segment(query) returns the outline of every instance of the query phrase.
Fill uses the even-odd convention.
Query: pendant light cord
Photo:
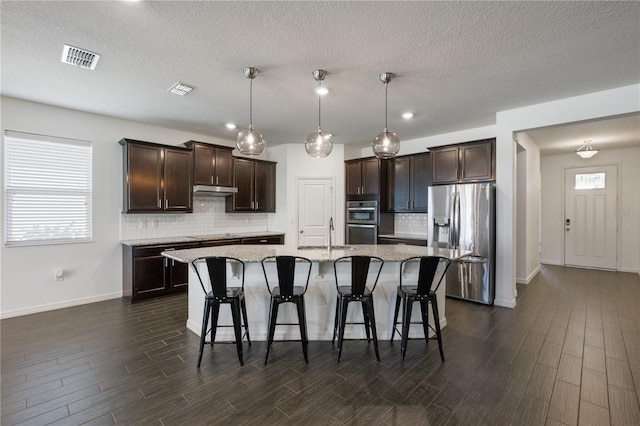
[[[322,95],[318,94],[318,131],[319,135],[321,131],[321,96]],[[318,84],[319,87],[321,87],[321,81],[319,81]]]
[[[252,119],[252,85],[253,79],[250,79],[250,124],[249,129],[252,130],[253,130]]]
[[[385,83],[385,127],[384,131],[387,132],[387,124],[388,110],[387,91],[388,83]]]

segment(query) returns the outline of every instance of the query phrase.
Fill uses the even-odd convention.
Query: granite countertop
[[[226,246],[178,250],[161,252],[163,256],[185,263],[190,262],[196,258],[210,256],[224,256],[235,257],[247,262],[258,262],[263,258],[269,256],[292,255],[305,257],[315,262],[321,262],[332,261],[342,256],[363,255],[376,256],[390,262],[398,262],[410,257],[433,255],[456,259],[470,252],[439,248],[404,245],[367,245],[337,246],[329,252],[326,248],[319,248],[311,247],[299,248],[295,246],[273,245],[228,245]]]
[[[275,236],[284,235],[284,232],[268,231],[263,231],[259,232],[224,233],[216,234],[189,236],[165,237],[146,239],[122,240],[119,242],[123,245],[134,246],[154,245],[165,244],[182,243],[206,241],[223,240],[249,238]]]
[[[428,238],[426,234],[421,234],[401,233],[396,233],[392,234],[383,234],[379,235],[379,237],[386,238],[394,238],[405,239],[418,240],[422,240],[426,241]]]

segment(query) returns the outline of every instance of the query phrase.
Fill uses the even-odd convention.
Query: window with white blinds
[[[9,131],[5,131],[4,158],[5,221],[4,238],[6,246],[42,244],[55,244],[77,242],[87,242],[92,240],[92,147],[91,142],[74,140]]]

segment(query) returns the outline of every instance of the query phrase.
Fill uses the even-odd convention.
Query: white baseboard
[[[540,267],[539,265],[525,278],[520,278],[516,277],[516,283],[521,284],[529,284],[533,279],[539,272],[540,271]]]
[[[551,260],[542,260],[541,258],[540,263],[541,264],[553,265],[558,266],[564,266],[564,263],[559,261]]]
[[[514,299],[508,300],[498,299],[494,299],[494,305],[502,307],[511,308],[515,308],[516,304],[516,302],[515,297]]]
[[[60,309],[70,307],[92,303],[114,299],[122,297],[122,291],[96,296],[53,303],[7,311],[0,313],[0,319],[3,319],[32,314]]]

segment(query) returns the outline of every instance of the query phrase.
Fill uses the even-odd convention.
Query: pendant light
[[[583,158],[590,158],[594,156],[594,155],[598,153],[598,150],[595,150],[591,145],[591,140],[589,140],[584,142],[582,146],[576,150],[576,154]]]
[[[380,80],[385,84],[385,130],[376,136],[372,143],[372,150],[377,157],[383,159],[394,157],[400,150],[400,141],[396,134],[387,130],[387,87],[389,82],[394,78],[394,74],[390,72],[387,72],[380,74]]]
[[[241,154],[250,155],[258,155],[262,153],[266,146],[266,142],[261,134],[254,129],[252,122],[252,85],[253,79],[258,75],[259,69],[252,67],[245,67],[243,70],[245,76],[250,79],[250,122],[249,129],[239,132],[237,139],[237,149]]]
[[[312,73],[318,84],[318,89],[316,89],[316,93],[318,93],[318,130],[310,133],[307,137],[305,143],[305,148],[308,155],[318,158],[326,157],[331,153],[333,145],[332,136],[331,134],[323,133],[321,126],[321,98],[322,94],[327,92],[321,90],[322,81],[323,81],[327,73],[325,70],[316,70]]]

